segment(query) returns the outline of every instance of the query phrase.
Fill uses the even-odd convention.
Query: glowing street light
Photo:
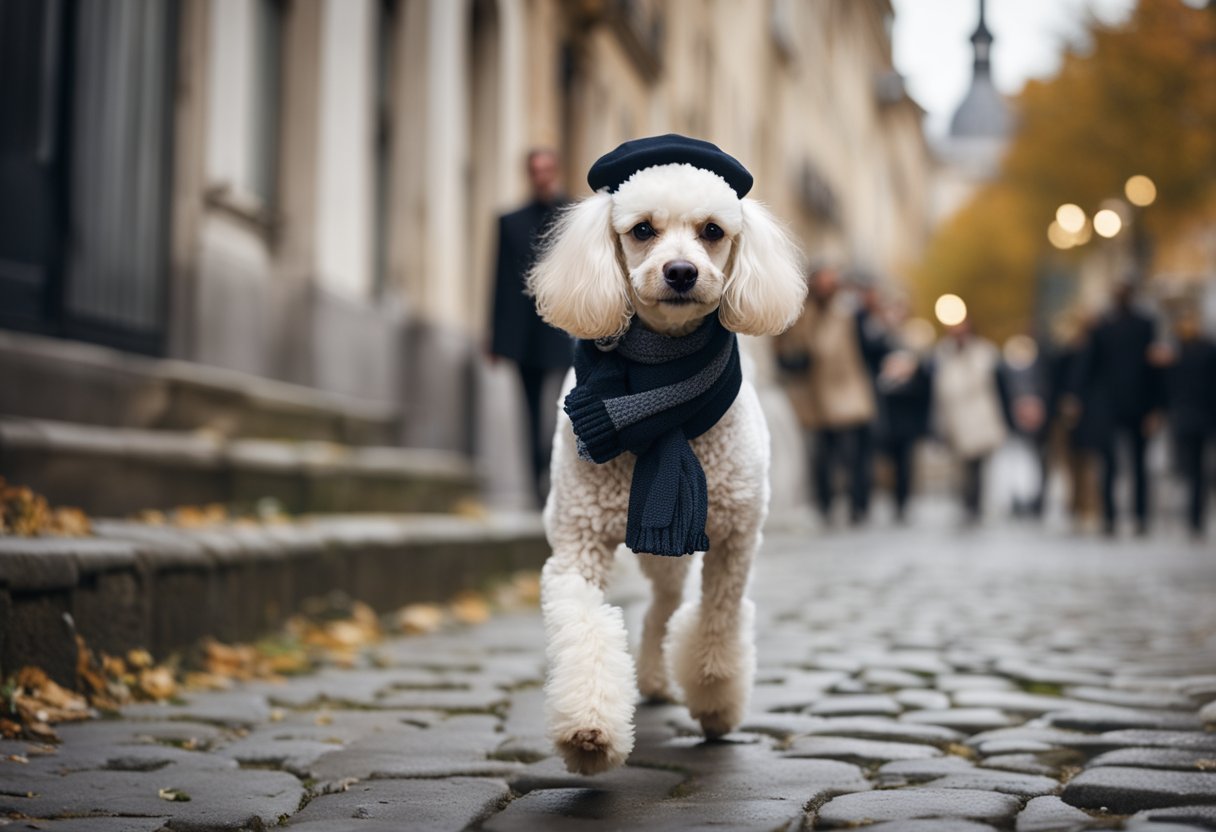
[[[1101,236],[1107,238],[1111,238],[1118,234],[1122,227],[1122,221],[1118,213],[1108,208],[1100,210],[1094,215],[1093,224],[1095,232]]]
[[[945,326],[953,327],[962,323],[967,318],[967,308],[965,302],[956,294],[943,294],[936,300],[934,310],[938,321]]]
[[[1134,175],[1128,179],[1125,185],[1125,194],[1129,202],[1136,206],[1143,207],[1150,205],[1155,201],[1157,194],[1155,183],[1146,175]]]
[[[1048,228],[1047,233],[1048,240],[1055,248],[1062,249],[1068,249],[1073,247],[1076,243],[1074,236],[1064,229],[1058,221],[1053,221]]]
[[[1077,205],[1070,203],[1059,205],[1056,214],[1056,221],[1062,230],[1070,234],[1076,234],[1082,229],[1086,221],[1085,212]]]

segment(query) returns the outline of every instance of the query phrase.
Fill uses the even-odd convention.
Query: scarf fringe
[[[704,532],[688,534],[691,530],[683,530],[684,534],[671,527],[664,528],[654,527],[641,527],[626,535],[626,545],[632,552],[664,556],[682,556],[709,550],[709,539]],[[677,536],[684,539],[677,540]]]

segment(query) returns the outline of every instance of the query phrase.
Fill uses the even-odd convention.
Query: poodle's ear
[[[534,296],[538,313],[548,323],[582,339],[594,339],[614,336],[625,332],[633,312],[627,295],[627,279],[619,252],[617,237],[611,222],[613,199],[610,193],[601,191],[565,209],[544,240],[541,255],[528,276],[528,293]]]
[[[788,329],[800,316],[807,291],[800,252],[786,230],[764,205],[746,197],[741,203],[743,217],[741,231],[737,238],[719,312],[720,319],[724,326],[735,332],[752,335],[776,335]]]

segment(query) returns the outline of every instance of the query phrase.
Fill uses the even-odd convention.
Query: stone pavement
[[[543,633],[537,613],[503,615],[480,627],[381,643],[354,669],[331,668],[283,684],[257,683],[168,705],[132,705],[119,717],[60,727],[64,744],[53,754],[34,754],[25,743],[0,742],[0,757],[23,754],[28,763],[0,759],[0,813],[10,828],[107,832],[265,828],[278,825],[300,832],[417,830],[794,830],[865,827],[872,832],[950,832],[1124,829],[1140,832],[1216,828],[1216,731],[1216,663],[1216,550],[1168,538],[1109,542],[1014,526],[962,531],[941,522],[917,528],[769,536],[751,592],[758,606],[759,671],[750,717],[740,730],[718,743],[704,743],[679,706],[640,706],[637,747],[626,768],[595,778],[570,776],[551,755],[542,728]],[[613,591],[638,635],[645,588],[629,560],[622,559],[622,577]]]

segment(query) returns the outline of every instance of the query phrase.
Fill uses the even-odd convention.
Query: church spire
[[[1009,134],[1013,122],[1002,97],[995,87],[991,75],[991,47],[994,39],[986,23],[986,0],[979,0],[979,18],[977,27],[970,39],[974,48],[973,76],[970,89],[951,120],[950,135],[960,138],[976,137],[1003,138]]]
[[[977,27],[970,39],[973,45],[975,54],[974,63],[974,70],[976,74],[983,73],[987,75],[990,71],[990,53],[993,37],[986,24],[985,13],[986,4],[985,0],[979,0],[979,18]]]

